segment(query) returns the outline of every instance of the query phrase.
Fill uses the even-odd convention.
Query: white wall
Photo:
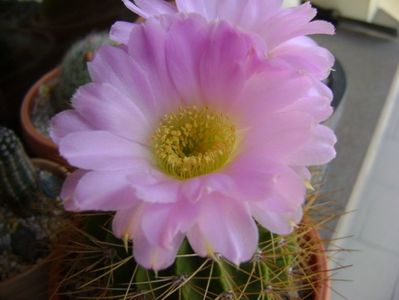
[[[384,9],[388,13],[399,20],[399,0],[311,0],[311,2],[317,5],[328,8],[332,8],[336,9],[344,16],[366,21],[372,21],[376,12],[378,8]]]
[[[300,4],[300,0],[284,0],[283,5],[283,7],[289,7],[296,6]]]

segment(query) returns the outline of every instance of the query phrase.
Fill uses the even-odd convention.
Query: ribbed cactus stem
[[[13,131],[4,127],[0,127],[0,193],[4,199],[7,205],[18,213],[26,214],[27,206],[29,209],[32,205],[33,194],[37,192],[38,186],[35,169],[25,152],[23,147],[20,141]]]

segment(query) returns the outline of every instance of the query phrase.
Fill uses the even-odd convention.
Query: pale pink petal
[[[224,22],[215,23],[210,39],[205,49],[200,64],[200,84],[204,99],[214,106],[218,104],[225,108],[229,103],[233,103],[245,83],[244,78],[249,78],[262,64],[256,55],[256,51],[253,47],[252,39],[247,36],[241,34]],[[219,67],[215,68],[216,64]]]
[[[226,196],[233,196],[235,192],[235,183],[233,179],[229,176],[225,174],[221,173],[213,173],[205,175],[188,179],[181,183],[180,193],[186,200],[192,202],[196,202],[200,200],[204,195],[209,194],[215,192],[222,194]]]
[[[265,117],[262,124],[258,124],[252,128],[248,129],[244,141],[242,142],[243,152],[250,151],[251,155],[256,155],[256,153],[269,159],[284,159],[301,149],[308,143],[312,137],[312,133],[315,122],[311,115],[295,111],[288,111],[286,112],[276,113],[269,116]]]
[[[129,180],[130,184],[135,191],[136,197],[144,202],[155,203],[169,203],[178,201],[181,183],[177,180],[162,173],[151,169],[149,169],[145,172],[133,174],[129,176]]]
[[[305,76],[300,76],[291,70],[277,69],[268,69],[266,71],[254,76],[246,82],[246,85],[239,94],[238,101],[232,104],[231,111],[241,118],[246,123],[256,124],[258,119],[262,122],[272,114],[283,109],[297,101],[302,97],[306,96],[312,87],[312,80]]]
[[[144,143],[148,143],[148,137],[153,129],[150,126],[149,119],[133,101],[122,94],[111,85],[107,83],[90,83],[78,89],[73,98],[72,105],[81,116],[83,116],[87,123],[90,124],[92,129],[108,131],[121,137],[138,142]]]
[[[336,156],[336,152],[334,146],[337,140],[335,135],[333,131],[327,127],[322,125],[317,125],[313,131],[312,140],[308,143],[300,150],[290,156],[289,159],[292,165],[306,166],[315,165],[320,165],[325,164],[332,160]]]
[[[282,0],[271,0],[267,1],[261,0],[221,0],[217,1],[211,0],[177,0],[176,3],[178,11],[186,13],[197,13],[202,15],[207,18],[207,20],[223,19],[247,29],[249,27],[254,25],[259,18],[266,18],[280,8]]]
[[[277,193],[284,198],[284,203],[272,202],[269,206],[273,211],[278,212],[282,210],[285,211],[290,208],[296,208],[303,204],[305,200],[306,189],[304,185],[304,181],[290,168],[287,167],[279,173],[275,174],[273,178],[273,181],[275,193]]]
[[[139,26],[140,25],[134,23],[123,21],[117,21],[111,27],[109,35],[111,40],[124,44],[127,44],[130,38],[130,34],[134,26]]]
[[[137,172],[137,170],[128,170],[124,171],[115,171],[111,172],[107,171],[94,171],[86,173],[79,181],[74,192],[73,199],[74,207],[81,211],[111,211],[122,210],[133,206],[137,201],[134,195],[134,192],[127,179],[128,175],[133,172]]]
[[[172,265],[175,260],[177,253],[182,242],[184,238],[184,234],[177,234],[168,248],[164,248],[151,243],[147,240],[143,234],[139,234],[133,241],[133,253],[134,257],[138,264],[147,269],[157,270],[164,269]]]
[[[242,155],[234,160],[226,169],[224,173],[230,176],[234,182],[234,187],[229,189],[235,194],[229,196],[239,200],[244,198],[248,201],[258,201],[263,200],[273,192],[274,186],[273,179],[275,175],[281,173],[282,166],[274,161],[267,161],[263,156],[260,160],[258,155],[254,157],[249,153],[246,155]]]
[[[268,205],[262,202],[254,202],[250,204],[252,213],[255,218],[262,226],[266,228],[270,231],[277,234],[286,235],[292,233],[294,226],[300,222],[303,215],[303,211],[302,206],[291,212],[287,212],[283,213],[279,212],[277,213],[269,210]]]
[[[267,162],[258,157],[249,155],[239,158],[228,167],[225,172],[236,181],[235,198],[238,200],[245,198],[247,202],[260,201],[277,198],[282,199],[282,201],[270,201],[270,207],[277,211],[286,211],[303,203],[305,191],[304,182],[302,178],[294,171],[289,167],[285,165],[285,162],[279,164],[275,161]]]
[[[183,102],[188,105],[196,103],[200,100],[200,89],[198,76],[200,59],[204,51],[204,47],[208,41],[209,29],[204,20],[198,16],[192,16],[189,23],[185,18],[174,23],[170,30],[170,37],[166,42],[166,60],[168,71],[179,94]],[[190,35],[186,33],[190,31]]]
[[[92,129],[91,127],[83,117],[79,115],[76,111],[72,110],[67,110],[58,114],[51,119],[50,126],[50,136],[57,145],[63,137],[70,133],[81,131],[86,131]]]
[[[126,7],[135,13],[145,18],[150,18],[148,17],[156,16],[162,14],[168,14],[176,12],[176,10],[172,4],[170,4],[165,1],[161,0],[135,0],[133,1],[137,4],[132,3],[130,0],[122,0]]]
[[[335,32],[333,24],[323,21],[311,21],[316,14],[316,10],[312,8],[309,2],[308,2],[300,6],[287,9],[281,10],[266,20],[263,24],[263,26],[260,30],[259,34],[263,36],[270,49],[275,47],[284,42],[296,37],[311,34],[332,34]]]
[[[100,170],[118,170],[132,168],[149,156],[148,150],[140,144],[121,138],[105,131],[86,131],[82,132],[72,133],[63,138],[59,145],[60,154],[72,165],[83,169]]]
[[[176,236],[187,232],[191,228],[195,221],[198,213],[198,207],[186,201],[179,201],[172,204],[157,204],[147,205],[142,214],[141,228],[146,238],[150,243],[161,247],[167,249],[173,248],[173,242]]]
[[[158,112],[157,102],[164,99],[157,99],[154,94],[152,84],[147,77],[146,71],[142,65],[138,63],[138,58],[129,56],[123,49],[113,46],[102,46],[96,53],[95,57],[88,65],[90,75],[93,81],[99,83],[107,83],[111,85],[122,94],[133,102],[144,112],[148,114],[153,114]],[[138,39],[136,43],[140,43]]]
[[[194,251],[197,254],[202,257],[210,256],[214,254],[214,250],[201,231],[198,225],[193,225],[187,233],[187,238],[189,242],[191,247]]]
[[[292,39],[281,44],[272,50],[269,55],[272,60],[279,63],[287,65],[287,67],[291,67],[305,74],[309,74],[319,80],[324,80],[330,73],[335,60],[333,55],[325,48],[314,45],[304,45],[302,39],[295,38],[297,39]]]
[[[176,89],[173,83],[167,68],[166,51],[166,41],[172,37],[167,34],[167,25],[163,26],[161,21],[151,19],[144,24],[134,27],[130,35],[129,43],[127,44],[129,56],[137,63],[141,70],[139,74],[143,79],[137,81],[140,85],[142,80],[151,86],[151,96],[148,101],[152,102],[156,109],[164,112],[172,110],[181,104],[179,95],[176,93]],[[187,19],[187,26],[193,20]]]
[[[120,210],[118,210],[114,216],[113,220],[112,225],[113,234],[117,237],[123,239],[128,238],[133,239],[139,235],[140,229],[141,216],[143,211],[145,207],[145,204],[138,202],[134,202],[131,207]]]
[[[76,170],[71,175],[70,173],[64,182],[60,195],[60,196],[63,201],[64,208],[69,211],[79,211],[79,209],[75,204],[74,200],[73,200],[76,188],[81,178],[86,174],[87,174],[87,171],[80,170]]]
[[[311,179],[312,175],[308,168],[307,167],[299,166],[291,166],[291,168],[299,177],[303,179],[304,183],[306,179],[308,182]]]
[[[297,101],[292,105],[287,108],[287,110],[297,111],[307,113],[313,117],[316,122],[322,122],[328,119],[332,115],[333,111],[331,104],[331,99],[321,96],[310,96],[308,97],[304,97]]]
[[[258,233],[256,225],[245,205],[236,201],[215,193],[210,195],[205,199],[201,199],[201,211],[197,219],[197,226],[202,235],[198,237],[189,232],[188,235],[189,242],[196,252],[200,254],[208,253],[210,250],[202,247],[211,247],[212,251],[220,254],[237,265],[243,262],[250,260],[256,250],[258,239]],[[193,240],[198,238],[202,238],[205,240],[199,243]],[[203,248],[197,249],[198,246]]]

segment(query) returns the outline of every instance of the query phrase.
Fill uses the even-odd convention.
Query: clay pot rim
[[[65,179],[68,173],[68,169],[64,166],[56,162],[49,160],[41,158],[33,158],[31,160],[35,166],[36,166],[41,169],[44,169],[50,171],[54,173],[58,176],[64,179]]]
[[[53,258],[53,254],[51,252],[50,254],[42,258],[38,261],[31,265],[27,266],[27,268],[22,272],[5,280],[6,281],[0,281],[0,290],[4,285],[4,287],[10,284],[10,282],[17,281],[25,277],[41,268],[45,265],[49,263]]]
[[[57,151],[57,147],[50,139],[46,137],[37,130],[32,122],[31,117],[31,113],[34,103],[34,101],[39,92],[40,87],[45,83],[59,76],[60,72],[60,68],[56,67],[48,72],[37,81],[33,84],[26,94],[23,100],[21,107],[20,114],[21,124],[26,134],[31,138],[39,141],[47,147]]]
[[[317,289],[313,293],[314,300],[331,300],[331,280],[329,276],[329,273],[327,257],[323,254],[326,252],[324,245],[320,242],[318,252],[324,255],[312,255],[316,262],[317,269],[318,273]],[[320,234],[316,228],[313,228],[307,233],[311,239],[317,241],[321,241]],[[305,222],[309,222],[307,219]]]

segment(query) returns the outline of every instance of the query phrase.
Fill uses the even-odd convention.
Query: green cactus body
[[[306,235],[310,227],[300,228],[290,235],[286,236],[275,235],[260,227],[260,236],[259,249],[251,261],[237,266],[215,254],[207,258],[196,256],[186,240],[182,245],[173,266],[157,273],[143,268],[135,264],[134,259],[126,250],[122,242],[114,237],[109,228],[103,226],[110,223],[96,217],[91,216],[86,219],[84,229],[75,229],[79,232],[71,234],[76,240],[71,244],[64,245],[63,250],[65,254],[64,261],[73,262],[72,267],[66,266],[63,293],[71,292],[71,299],[83,299],[87,297],[103,297],[103,299],[134,299],[151,300],[155,299],[174,300],[235,299],[258,300],[291,300],[306,299],[307,294],[311,293],[315,278],[314,266],[309,263],[309,255],[318,253],[317,246],[309,242]],[[101,226],[105,231],[99,230]]]
[[[0,194],[4,197],[6,204],[16,211],[23,214],[30,209],[25,209],[33,206],[32,199],[34,199],[33,194],[37,192],[38,188],[35,169],[30,160],[25,153],[21,143],[13,131],[2,126],[0,129]]]
[[[87,83],[90,82],[90,77],[88,72],[87,63],[92,60],[95,52],[100,46],[114,44],[108,37],[108,35],[105,31],[100,33],[93,33],[84,38],[73,45],[66,54],[61,65],[61,70],[58,82],[54,88],[53,95],[53,103],[56,113],[70,108],[72,97],[78,87]]]

